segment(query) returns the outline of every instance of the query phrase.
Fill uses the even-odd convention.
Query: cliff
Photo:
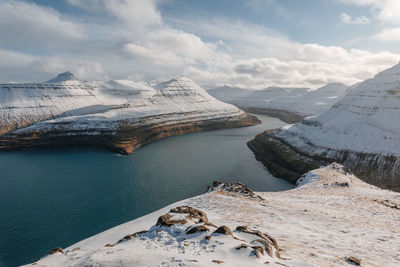
[[[249,146],[260,160],[265,164],[272,173],[279,177],[285,178],[293,182],[307,171],[332,162],[338,162],[349,168],[362,179],[370,183],[383,187],[395,189],[400,187],[400,130],[399,125],[400,113],[400,64],[391,68],[360,84],[351,90],[329,110],[317,116],[308,118],[297,124],[259,134],[256,138],[248,143]]]
[[[213,129],[254,125],[260,123],[256,118],[231,105],[219,101],[207,94],[207,92],[188,78],[182,77],[151,87],[148,83],[123,80],[118,80],[106,82],[86,82],[78,80],[72,73],[66,72],[53,79],[43,83],[17,84],[0,84],[0,150],[22,149],[42,147],[67,146],[77,145],[84,146],[96,146],[101,147],[124,154],[130,153],[139,147],[153,141],[167,136]]]

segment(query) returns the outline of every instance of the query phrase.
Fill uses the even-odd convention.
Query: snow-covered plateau
[[[29,266],[174,266],[273,266],[281,267],[338,266],[382,266],[391,267],[400,266],[400,193],[378,188],[361,181],[341,165],[335,163],[326,167],[308,172],[299,180],[297,188],[281,192],[254,192],[241,183],[230,184],[214,183],[205,194],[172,204],[148,215],[116,227],[82,241],[67,248],[55,248],[46,256]]]
[[[66,72],[44,83],[0,84],[0,150],[21,149],[41,147],[79,145],[99,146],[121,153],[130,153],[136,148],[155,140],[168,136],[191,132],[221,128],[247,126],[259,123],[257,119],[232,105],[224,103],[210,96],[205,90],[188,78],[182,77],[158,84],[153,87],[144,82],[135,82],[127,80],[116,80],[105,82],[87,82],[79,80],[71,72]]]
[[[265,132],[260,134],[247,145],[255,152],[258,159],[262,161],[275,176],[285,178],[293,182],[308,171],[333,162],[338,162],[349,168],[360,178],[370,183],[383,187],[395,189],[400,189],[400,64],[377,74],[374,78],[364,81],[351,90],[338,102],[327,111],[317,116],[306,118],[300,123]]]
[[[263,114],[275,117],[289,123],[299,122],[305,117],[318,114],[327,110],[344,96],[348,86],[338,83],[330,83],[316,90],[310,90],[307,88],[295,88],[269,87],[262,90],[254,91],[226,86],[208,90],[209,94],[222,101],[230,103],[250,112],[258,114]]]

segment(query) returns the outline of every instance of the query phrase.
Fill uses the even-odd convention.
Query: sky
[[[261,89],[269,86],[318,88],[328,83],[339,82],[350,85],[372,77],[379,72],[400,62],[400,0],[184,0],[12,0],[0,0],[0,82],[10,82],[45,81],[68,69],[83,80],[102,80],[119,79],[142,80],[153,82],[162,81],[181,76],[187,76],[207,89],[225,85],[254,89]]]

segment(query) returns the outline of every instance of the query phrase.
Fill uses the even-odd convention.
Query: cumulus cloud
[[[346,13],[341,13],[340,16],[340,18],[343,23],[350,24],[368,24],[370,23],[369,19],[365,16],[364,16],[353,18],[348,14]]]
[[[0,79],[39,80],[46,80],[59,72],[70,70],[83,79],[117,79],[131,77],[140,77],[147,80],[158,80],[167,79],[184,74],[208,88],[225,84],[256,89],[273,85],[282,86],[307,86],[315,88],[330,82],[341,82],[349,84],[361,81],[394,64],[400,59],[399,55],[387,53],[373,53],[361,50],[350,50],[340,47],[298,43],[273,30],[261,26],[227,18],[197,20],[192,18],[169,19],[165,21],[157,6],[158,0],[116,0],[112,1],[100,0],[68,0],[71,5],[89,13],[84,22],[78,23],[78,18],[69,17],[52,9],[22,1],[0,0],[0,4],[16,14],[20,12],[22,16],[8,16],[8,25],[16,24],[24,42],[17,40],[18,35],[11,32],[0,24],[0,36],[16,37],[1,41],[4,46],[0,53]],[[42,18],[30,23],[28,16],[38,12]],[[46,53],[35,53],[34,47],[46,47]],[[57,34],[64,35],[49,45],[44,43],[57,37]],[[14,50],[17,45],[21,45],[21,52]],[[267,1],[263,4],[274,3],[276,1]]]
[[[234,68],[237,74],[246,75],[257,84],[261,85],[292,86],[306,86],[312,88],[318,87],[328,83],[337,82],[341,82],[350,85],[370,77],[392,65],[396,64],[400,59],[400,55],[396,55],[388,53],[382,53],[374,54],[366,51],[358,50],[352,50],[348,51],[337,47],[327,47],[315,45],[304,45],[299,49],[297,54],[293,60],[287,61],[274,58],[256,58],[239,61]],[[318,57],[307,57],[306,54],[312,54],[314,50]],[[335,60],[333,60],[333,55],[336,55]]]
[[[395,27],[393,28],[385,28],[380,32],[374,36],[377,39],[381,41],[390,41],[399,42],[400,40],[400,29],[399,27]]]
[[[377,19],[378,19],[385,23],[390,23],[399,24],[400,22],[400,1],[396,0],[337,0],[345,3],[352,4],[362,6],[369,6],[372,8],[372,12],[376,15]]]
[[[142,27],[150,25],[160,25],[162,22],[161,14],[157,7],[157,0],[115,0],[111,1],[107,0],[67,0],[70,4],[79,7],[88,11],[104,11],[101,7],[105,7],[107,11],[113,15],[117,18],[126,23],[133,28]]]
[[[28,42],[31,47],[65,47],[77,41],[84,39],[84,29],[78,24],[63,17],[60,13],[53,9],[22,1],[0,1],[0,26],[1,42],[3,46],[6,45],[19,46],[24,45]]]

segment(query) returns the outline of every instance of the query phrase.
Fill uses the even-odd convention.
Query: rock
[[[60,253],[64,254],[64,252],[62,248],[58,247],[57,248],[53,248],[49,253],[49,255],[55,254],[56,253]]]
[[[157,221],[156,225],[159,226],[165,226],[169,227],[173,225],[180,224],[185,224],[188,222],[184,219],[177,220],[173,220],[170,218],[174,217],[170,214],[165,214],[161,216],[160,216]]]
[[[254,255],[255,254],[257,258],[261,258],[262,255],[264,255],[264,251],[263,247],[259,246],[255,246],[251,247],[253,250]]]
[[[249,246],[246,244],[241,244],[240,246],[236,247],[236,250],[239,250],[244,248],[248,248]]]
[[[353,265],[360,266],[361,264],[361,260],[355,257],[351,256],[350,257],[346,257],[346,262],[348,262],[348,263]]]
[[[212,260],[212,262],[219,264],[221,264],[225,262],[221,260],[220,260]]]
[[[202,225],[195,225],[197,226],[190,227],[190,228],[186,230],[186,234],[192,234],[200,232],[209,232],[210,230],[206,226]]]
[[[212,188],[211,186],[212,191],[217,190],[217,189],[222,192],[227,193],[230,195],[236,195],[249,198],[260,200],[264,200],[262,197],[254,193],[250,188],[243,184],[239,182],[233,183],[219,183],[214,182]],[[210,187],[208,187],[208,190],[210,190]]]
[[[119,243],[129,240],[142,234],[148,232],[146,231],[141,231],[131,234],[129,234],[124,237],[117,242],[118,243]],[[105,246],[109,245],[111,244],[108,244]]]
[[[214,233],[217,233],[227,235],[233,235],[232,231],[226,226],[220,226],[219,228],[214,231]]]
[[[261,233],[261,232],[257,230],[253,230],[247,226],[239,226],[235,229],[238,231],[250,234],[255,235],[261,238],[253,241],[251,243],[258,242],[264,245],[265,249],[270,256],[273,257],[274,255],[279,258],[281,258],[279,251],[279,247],[277,242],[276,239],[269,235],[265,233]],[[274,248],[276,249],[274,251],[273,247]]]
[[[170,210],[170,212],[175,213],[187,213],[190,219],[199,219],[198,223],[199,222],[207,223],[208,221],[208,219],[205,212],[202,211],[188,206],[179,206],[181,207],[177,207]]]

